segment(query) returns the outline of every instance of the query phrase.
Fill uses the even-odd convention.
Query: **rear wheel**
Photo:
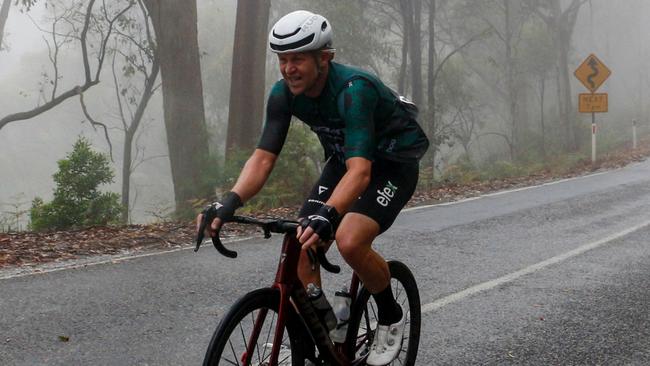
[[[235,304],[221,321],[211,341],[204,360],[204,365],[241,365],[260,366],[269,364],[274,338],[274,334],[278,318],[280,294],[276,289],[267,288],[254,291],[244,296]],[[301,355],[297,332],[290,321],[285,326],[277,365],[304,365],[304,359]],[[258,322],[258,332],[253,332]],[[252,346],[249,353],[247,349],[248,345]]]
[[[421,308],[418,288],[415,279],[407,266],[400,262],[388,261],[391,277],[391,285],[395,299],[407,313],[406,326],[402,348],[396,359],[389,365],[415,365],[419,344],[421,320]],[[348,340],[353,339],[354,355],[355,362],[359,362],[367,357],[377,325],[377,307],[370,293],[362,286],[352,311],[347,338]]]

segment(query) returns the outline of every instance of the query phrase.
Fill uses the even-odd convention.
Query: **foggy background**
[[[609,113],[596,115],[601,134],[611,141],[631,140],[631,122],[635,119],[646,129],[648,121],[649,74],[646,66],[650,61],[648,49],[650,2],[643,0],[592,0],[580,8],[573,36],[569,62],[571,73],[590,54],[594,53],[613,73],[597,92],[609,93]],[[83,115],[77,98],[72,98],[55,108],[30,120],[13,122],[0,130],[0,211],[13,211],[12,207],[28,208],[32,199],[38,196],[50,201],[53,187],[52,175],[57,169],[57,160],[64,158],[80,135],[89,138],[96,150],[108,153],[108,146],[101,130],[94,130]],[[50,23],[45,2],[39,2],[28,12],[21,12],[21,7],[12,5],[5,28],[4,49],[0,50],[0,116],[32,109],[40,103],[42,75],[52,71],[44,35],[36,26],[47,28]],[[236,0],[198,0],[198,25],[206,119],[212,152],[222,153],[225,144],[236,7]],[[142,149],[141,164],[133,173],[131,188],[132,222],[149,222],[172,211],[174,200],[163,120],[162,93],[158,90],[149,104],[138,133],[137,144]],[[489,85],[474,74],[470,63],[484,57],[490,63],[489,51],[494,51],[495,34],[490,34],[470,44],[449,61],[448,67],[463,75],[466,90],[478,106],[475,110],[481,123],[478,131],[505,133],[506,120],[503,102]],[[119,192],[123,135],[118,129],[111,74],[105,70],[100,84],[87,91],[84,96],[93,117],[110,126],[116,182],[101,189]],[[539,94],[535,78],[523,66],[515,75],[526,94],[521,108],[532,129],[539,118]],[[499,6],[500,1],[450,1],[439,1],[440,12],[439,37],[446,37],[443,27],[462,26],[472,30],[474,18],[452,17],[450,9],[468,2],[470,7]],[[79,83],[81,67],[77,43],[62,47],[59,61],[62,89]],[[509,159],[507,148],[499,137],[483,136],[470,146],[475,161]],[[545,109],[549,140],[559,138],[556,87],[550,75],[546,86]],[[335,46],[338,50],[335,61],[352,61],[360,50],[344,46],[348,43],[337,30],[337,22],[343,20],[323,12],[333,24]],[[460,143],[442,147],[435,163],[440,173],[464,152]],[[282,14],[316,3],[310,2],[271,1],[270,27]],[[397,68],[389,62],[378,61],[376,70],[387,84],[397,89]],[[267,51],[266,89],[280,77],[273,56]],[[589,92],[570,74],[573,106],[577,111],[577,94]],[[591,114],[578,115],[586,127],[591,121]],[[398,43],[397,37],[387,32],[384,41]],[[422,50],[423,70],[426,70],[426,51]],[[591,132],[588,127],[583,130],[586,140]],[[549,65],[549,75],[555,72],[554,65]],[[462,39],[462,31],[451,31]],[[523,40],[517,47],[526,48]],[[423,17],[422,30],[427,27]],[[385,54],[390,58],[399,55]]]

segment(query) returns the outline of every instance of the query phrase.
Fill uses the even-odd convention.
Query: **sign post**
[[[595,121],[595,113],[592,113],[592,164],[595,163],[596,159],[596,137],[597,129]]]
[[[595,113],[606,113],[608,110],[608,93],[594,93],[610,75],[611,71],[593,54],[591,53],[575,71],[574,74],[591,93],[583,93],[579,94],[579,113],[592,113],[592,165],[596,160],[596,138],[597,128],[595,120]]]

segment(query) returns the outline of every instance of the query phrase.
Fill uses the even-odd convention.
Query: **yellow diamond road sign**
[[[594,54],[590,54],[575,71],[574,75],[581,81],[583,85],[593,93],[599,88],[606,79],[610,76],[611,72]]]

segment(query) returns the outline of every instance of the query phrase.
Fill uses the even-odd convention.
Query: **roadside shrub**
[[[466,184],[472,182],[481,180],[481,172],[466,154],[457,159],[456,163],[447,166],[443,172],[440,180],[445,183],[458,184]]]
[[[120,214],[119,194],[113,193],[103,193],[98,190],[98,186],[113,182],[114,174],[110,168],[107,157],[92,150],[89,141],[84,138],[79,138],[75,143],[71,152],[63,159],[58,161],[59,170],[52,176],[56,186],[53,200],[46,204],[41,197],[37,197],[33,200],[30,212],[31,220],[30,228],[37,231],[111,224],[119,222]]]
[[[485,167],[482,173],[484,179],[489,180],[510,178],[513,177],[522,176],[527,174],[525,168],[522,166],[511,162],[505,161],[498,161]]]

